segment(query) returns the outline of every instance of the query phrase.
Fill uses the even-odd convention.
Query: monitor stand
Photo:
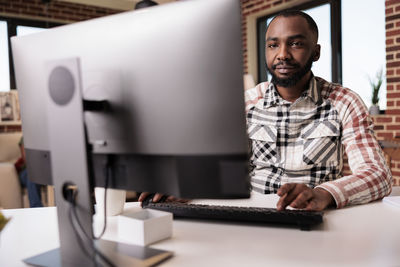
[[[60,248],[53,250],[44,253],[24,260],[25,263],[37,266],[96,266],[100,265],[121,266],[151,266],[172,256],[171,252],[144,247],[103,240],[93,240],[92,217],[94,213],[91,192],[94,187],[94,183],[89,170],[87,143],[84,122],[81,73],[79,57],[48,62],[46,76],[48,83],[48,94],[46,99],[49,131],[49,138],[51,154],[52,174],[55,189],[60,243]],[[76,195],[75,200],[75,209],[71,203],[71,193]],[[112,264],[107,263],[96,250],[101,252]]]

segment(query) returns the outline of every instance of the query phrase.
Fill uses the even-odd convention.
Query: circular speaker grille
[[[65,67],[60,66],[53,69],[50,74],[49,79],[49,92],[52,99],[56,104],[61,105],[65,105],[70,102],[74,94],[75,88],[75,83],[74,78],[70,70]]]

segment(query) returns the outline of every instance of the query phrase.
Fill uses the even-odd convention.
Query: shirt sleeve
[[[342,177],[336,180],[324,183],[318,186],[330,192],[334,199],[338,208],[348,205],[360,204],[367,203],[382,198],[391,192],[392,181],[392,177],[391,173],[379,144],[374,136],[373,127],[373,123],[368,113],[365,105],[357,94],[349,90],[342,90],[333,97],[335,105],[342,120],[342,132],[341,141],[348,158],[348,161],[352,174],[347,176]]]

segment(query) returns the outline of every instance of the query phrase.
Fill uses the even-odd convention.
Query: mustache
[[[296,68],[300,68],[300,65],[296,63],[290,63],[282,61],[280,62],[279,62],[276,64],[272,65],[272,69],[274,70],[279,66],[286,66]]]

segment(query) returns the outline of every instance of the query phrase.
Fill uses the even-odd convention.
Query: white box
[[[155,242],[168,238],[172,236],[172,225],[173,217],[172,213],[162,211],[147,209],[143,209],[124,213],[118,216],[118,234],[119,238],[126,240],[133,244],[139,245],[146,246]]]

